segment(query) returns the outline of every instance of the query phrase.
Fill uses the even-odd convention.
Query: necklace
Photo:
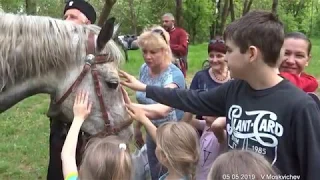
[[[216,73],[212,71],[212,73],[215,79],[219,81],[223,81],[222,82],[227,80],[229,77],[229,71],[227,71],[227,73],[225,77],[219,78],[216,74]]]

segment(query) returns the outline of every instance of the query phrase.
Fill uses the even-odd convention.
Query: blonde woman
[[[73,109],[74,113],[74,119],[71,126],[63,146],[61,155],[63,174],[65,180],[104,180],[106,179],[111,180],[131,180],[132,164],[130,153],[124,141],[123,141],[116,136],[109,136],[105,138],[97,138],[90,140],[84,153],[83,159],[78,173],[75,156],[79,131],[85,119],[90,113],[92,104],[89,101],[88,93],[84,92],[79,92],[76,97]]]
[[[195,180],[195,171],[197,163],[199,159],[199,140],[196,130],[192,126],[187,123],[183,122],[168,122],[161,125],[157,128],[145,115],[144,111],[138,107],[134,106],[130,104],[127,104],[128,112],[132,118],[143,124],[153,140],[156,142],[156,148],[155,152],[159,162],[167,168],[168,172],[157,179],[160,180]]]
[[[270,179],[279,180],[279,171],[273,167],[271,165],[263,156],[257,153],[251,151],[237,150],[233,150],[219,156],[213,164],[209,174],[206,180],[214,180],[237,179],[260,180],[266,179]]]
[[[172,63],[172,53],[169,44],[170,36],[161,26],[156,26],[145,30],[139,37],[137,42],[142,52],[143,58],[145,63],[141,66],[139,73],[139,79],[143,84],[152,85],[169,88],[185,88],[185,80],[181,70]],[[156,127],[157,127],[165,122],[172,121],[179,121],[183,115],[183,111],[171,108],[171,107],[160,104],[146,97],[146,93],[137,91],[136,96],[138,104],[132,104],[135,106],[142,108],[145,112],[147,116]],[[167,171],[160,166],[157,158],[155,154],[156,145],[152,139],[149,133],[147,133],[146,140],[148,159],[152,180],[159,180],[157,179]],[[141,124],[136,122],[135,135],[136,140],[139,145],[143,143],[141,131]],[[120,71],[120,77],[122,74]],[[123,85],[125,85],[124,81]]]

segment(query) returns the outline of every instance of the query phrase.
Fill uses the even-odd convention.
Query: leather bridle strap
[[[73,92],[75,91],[91,68],[91,72],[93,79],[95,92],[98,98],[100,106],[100,108],[105,125],[105,130],[97,134],[97,136],[104,135],[102,136],[110,135],[114,134],[115,135],[119,133],[122,129],[126,128],[130,125],[132,124],[132,119],[129,120],[123,123],[116,127],[114,125],[112,128],[109,118],[107,110],[105,104],[103,100],[100,84],[99,79],[99,74],[97,69],[96,64],[102,64],[108,62],[107,58],[109,54],[100,54],[96,55],[95,48],[95,42],[94,33],[90,32],[88,36],[88,39],[86,49],[87,52],[86,63],[84,66],[82,71],[78,77],[75,81],[67,91],[59,100],[55,101],[57,105],[58,104],[62,104],[65,99]]]
[[[91,71],[94,83],[94,88],[99,101],[101,113],[105,123],[105,126],[109,131],[110,123],[108,115],[104,101],[102,96],[101,89],[99,81],[99,75],[95,64],[92,64]],[[90,31],[88,38],[87,50],[87,54],[96,54],[95,51],[95,47],[94,34],[91,32]],[[103,59],[102,57],[107,57],[105,56],[100,56],[99,63],[103,63],[105,60],[105,58]],[[94,60],[97,60],[97,58],[95,57],[96,59]]]
[[[91,73],[93,78],[94,84],[94,88],[99,101],[100,107],[100,109],[102,114],[103,120],[104,118],[106,128],[109,128],[110,126],[110,122],[108,116],[108,115],[105,104],[103,100],[102,93],[101,94],[101,89],[98,77],[98,72],[95,66],[96,65],[92,65],[92,68]]]
[[[66,92],[60,99],[55,101],[56,104],[62,104],[63,101],[64,103],[64,101],[70,94],[76,90],[76,89],[80,84],[88,72],[89,72],[91,65],[87,63],[86,62],[85,66],[84,66],[82,71],[78,77],[75,81]]]
[[[90,30],[88,37],[87,46],[86,52],[87,50],[87,54],[91,54],[95,55],[96,54],[95,51],[95,43],[94,32],[93,34]]]

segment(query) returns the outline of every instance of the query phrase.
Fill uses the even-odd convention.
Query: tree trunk
[[[175,16],[176,20],[176,24],[177,26],[181,26],[182,24],[182,0],[176,0],[176,14]]]
[[[25,3],[26,13],[29,15],[36,15],[37,8],[36,5],[36,1],[34,0],[26,0]]]
[[[133,29],[133,32],[136,36],[137,32],[137,20],[135,11],[134,7],[134,3],[133,1],[135,0],[128,0],[128,2],[130,10],[131,21]]]
[[[247,6],[248,4],[248,0],[244,0],[243,7],[242,17],[244,14],[245,16]]]
[[[98,26],[100,26],[101,27],[107,19],[111,11],[113,6],[116,2],[118,0],[105,0],[104,6],[100,15],[98,22]]]
[[[213,16],[216,16],[216,18],[211,25],[210,32],[210,39],[213,39],[216,35],[217,30],[219,26],[220,14],[221,10],[220,8],[221,0],[220,0],[217,2],[214,0],[213,1],[215,5]]]
[[[221,21],[219,35],[222,35],[223,32],[225,27],[226,22],[229,12],[229,2],[231,1],[227,0],[224,0],[224,5],[223,10],[221,14]]]
[[[277,14],[277,12],[278,0],[273,0],[272,7],[272,13]]]
[[[233,0],[230,0],[230,4],[229,9],[231,16],[231,21],[235,21],[235,16],[234,9],[234,5]]]
[[[251,6],[253,2],[253,0],[245,0],[244,3],[243,11],[242,16],[243,16],[250,11]]]

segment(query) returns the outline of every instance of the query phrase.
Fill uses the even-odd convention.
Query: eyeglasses
[[[225,41],[218,39],[219,40],[213,39],[215,40],[210,40],[209,44],[211,44],[220,43],[225,44]]]
[[[154,29],[152,32],[160,34],[166,43],[167,44],[168,44],[163,31],[160,29]]]

